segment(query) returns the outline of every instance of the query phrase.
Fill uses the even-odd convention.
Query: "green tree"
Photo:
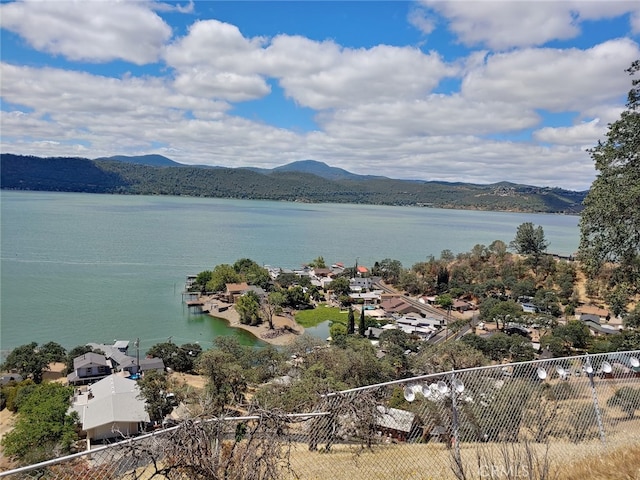
[[[331,337],[334,342],[338,341],[339,337],[343,337],[347,335],[348,331],[347,327],[343,323],[337,322],[333,322],[330,327],[329,332]]]
[[[153,357],[161,358],[166,367],[178,372],[189,372],[193,371],[195,361],[201,351],[201,347],[196,344],[186,344],[182,347],[170,342],[162,342],[154,345],[148,349],[147,354]]]
[[[640,328],[640,303],[637,303],[634,309],[624,317],[624,322],[626,327],[632,328],[636,328],[636,329]]]
[[[269,286],[271,280],[267,269],[262,267],[254,261],[250,259],[245,258],[236,261],[233,266],[234,270],[250,285],[255,285],[265,289]]]
[[[290,308],[299,309],[309,304],[309,295],[304,291],[303,286],[297,285],[288,289],[285,293],[286,301],[285,305],[289,306]]]
[[[199,357],[197,367],[199,373],[207,378],[207,383],[206,389],[209,413],[214,415],[218,415],[224,412],[228,406],[234,405],[242,401],[247,387],[247,383],[243,367],[239,364],[231,353],[216,348],[206,351]]]
[[[248,291],[237,299],[235,306],[235,309],[240,317],[240,322],[244,324],[254,325],[258,325],[261,321],[259,313],[260,313],[260,299],[256,293],[252,291]]]
[[[628,96],[626,107],[618,120],[609,125],[605,140],[589,151],[598,173],[584,202],[584,209],[581,215],[579,256],[589,276],[594,277],[606,262],[614,262],[617,267],[617,278],[635,286],[635,291],[640,290],[640,190],[640,108],[640,79],[634,78]],[[635,60],[627,71],[632,77],[640,71],[640,60]]]
[[[560,325],[553,330],[552,335],[553,337],[561,339],[566,346],[574,349],[585,350],[590,346],[591,336],[589,329],[585,324],[578,320],[568,321],[565,325]]]
[[[220,264],[215,267],[211,274],[211,278],[206,285],[206,291],[219,292],[225,290],[226,284],[229,283],[237,283],[242,280],[242,276],[238,273],[235,270],[231,265],[225,264]]]
[[[498,329],[503,329],[508,322],[517,322],[522,315],[522,307],[515,302],[510,300],[506,301],[502,301],[494,298],[486,298],[480,305],[480,319],[484,321],[491,321],[495,322]]]
[[[348,296],[351,290],[350,285],[349,279],[345,277],[339,277],[331,281],[328,285],[328,289],[333,290],[337,297]]]
[[[167,373],[161,373],[153,370],[148,372],[137,382],[140,390],[140,398],[145,400],[145,408],[149,415],[151,421],[162,421],[173,409],[179,400],[172,391]]]
[[[396,284],[399,280],[402,269],[402,265],[400,261],[387,258],[380,261],[377,265],[377,272],[373,274],[381,276],[384,281],[392,284]]]
[[[361,310],[359,321],[358,332],[360,336],[364,337],[365,335],[366,328],[365,315],[365,311],[363,307]]]
[[[266,299],[262,300],[260,305],[260,309],[263,316],[267,321],[270,329],[274,329],[273,317],[282,310],[282,306],[286,303],[286,298],[282,291],[277,290],[269,293]]]
[[[26,379],[28,377],[33,379],[35,383],[41,383],[44,371],[49,369],[49,364],[48,357],[38,349],[38,345],[35,341],[15,348],[10,352],[2,366],[3,370],[15,370]]]
[[[355,317],[353,309],[352,309],[350,305],[348,313],[347,332],[347,334],[354,334],[355,332]]]
[[[326,265],[324,258],[320,256],[318,257],[308,264],[309,267],[314,268],[327,268]]]
[[[39,347],[39,352],[44,355],[46,359],[49,363],[56,362],[65,362],[67,353],[65,349],[59,344],[55,342],[51,341],[46,343]]]
[[[630,295],[632,291],[632,287],[625,282],[618,283],[618,284],[606,294],[605,299],[609,305],[614,316],[622,315],[627,313],[627,305],[630,299]]]
[[[212,278],[212,270],[206,270],[197,274],[196,278],[192,287],[196,290],[200,290],[200,291],[205,293],[207,285]]]
[[[18,460],[23,464],[32,464],[69,453],[72,444],[77,438],[75,431],[75,426],[77,419],[77,413],[69,413],[69,400],[73,392],[73,388],[52,382],[47,382],[33,387],[21,402],[18,411],[18,418],[13,430],[4,436],[1,443],[5,454]]]
[[[542,226],[534,227],[533,223],[526,222],[518,226],[515,237],[510,246],[519,254],[527,256],[531,261],[535,270],[540,262],[540,261],[548,246]]]
[[[488,363],[488,359],[478,350],[472,346],[459,340],[454,341],[450,341],[427,347],[421,349],[417,356],[412,359],[413,366],[412,368],[417,375],[438,373],[453,370],[457,370],[482,366]]]

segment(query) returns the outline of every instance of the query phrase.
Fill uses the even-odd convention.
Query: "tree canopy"
[[[606,262],[614,262],[617,266],[614,282],[625,281],[635,286],[636,293],[640,289],[640,79],[634,77],[625,110],[618,120],[609,125],[605,140],[589,151],[599,173],[584,201],[585,208],[581,215],[580,226],[581,236],[579,254],[587,272],[591,277],[596,276]],[[635,60],[627,71],[632,76],[640,72],[640,60]]]
[[[32,342],[18,347],[12,350],[7,357],[2,367],[5,370],[15,370],[24,377],[30,377],[37,383],[42,382],[43,374],[49,367],[49,352],[39,350],[37,342]]]

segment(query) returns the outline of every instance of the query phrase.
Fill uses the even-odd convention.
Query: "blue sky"
[[[81,156],[92,158],[114,155],[161,154],[181,163],[270,168],[298,160],[313,159],[360,174],[383,175],[394,178],[490,183],[503,181],[586,190],[597,174],[586,149],[595,145],[622,110],[632,81],[623,70],[640,57],[640,1],[455,1],[380,2],[108,1],[0,1],[1,50],[1,151],[44,156]]]

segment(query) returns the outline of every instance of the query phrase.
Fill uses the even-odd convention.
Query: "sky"
[[[307,158],[359,174],[398,178],[487,184],[502,181],[580,190],[588,189],[597,173],[587,150],[606,138],[607,126],[623,112],[632,79],[624,70],[640,57],[640,2],[611,0],[467,1],[254,1],[0,0],[1,51],[0,68],[0,151],[25,155],[99,157],[118,155],[160,154],[184,164],[271,168]]]

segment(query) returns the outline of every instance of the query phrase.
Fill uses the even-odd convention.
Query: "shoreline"
[[[297,324],[294,320],[287,317],[274,315],[273,319],[274,329],[270,330],[268,322],[264,322],[256,326],[247,325],[240,322],[240,318],[233,305],[211,297],[203,296],[199,298],[203,303],[203,309],[207,311],[208,316],[226,321],[229,327],[241,329],[250,333],[259,340],[274,346],[285,346],[291,344],[294,340],[305,332],[304,327]],[[218,307],[228,307],[222,311]]]

